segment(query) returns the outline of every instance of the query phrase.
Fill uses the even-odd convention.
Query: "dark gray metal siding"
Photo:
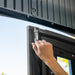
[[[0,6],[3,7],[4,7],[4,0],[0,0]]]
[[[71,12],[71,2],[70,1],[72,0],[65,0],[65,4],[66,12],[66,17],[67,27],[72,27],[72,21],[71,18],[72,20],[71,15],[72,15]]]
[[[23,1],[21,0],[15,0],[16,6],[15,4],[15,9],[19,11],[23,11],[22,10],[21,4],[23,4],[21,2]]]
[[[41,12],[42,5],[41,7],[42,0],[38,0],[38,5],[37,3],[38,9],[37,8],[38,13],[38,17],[42,18],[41,17],[42,15]]]
[[[60,7],[61,5],[60,12],[60,23],[64,26],[66,26],[66,15],[65,4],[65,0],[60,0]]]
[[[75,30],[75,0],[71,0],[71,8],[72,20],[72,25]]]
[[[7,0],[7,7],[11,9],[13,9],[13,0]]]
[[[54,12],[53,5],[53,0],[48,0],[48,19],[53,22],[54,20],[54,15],[53,12],[54,14],[53,10]]]
[[[28,13],[28,0],[23,0],[23,12]]]
[[[59,24],[63,26],[64,26],[75,29],[75,0],[0,0],[0,7],[4,7],[10,9],[11,11],[11,9],[15,10],[19,12],[22,12],[29,15],[29,14],[35,17],[45,20]]]
[[[60,15],[59,4],[59,0],[54,0],[54,19],[55,23],[61,24],[60,23]]]

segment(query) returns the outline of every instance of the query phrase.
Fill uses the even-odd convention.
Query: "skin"
[[[55,75],[68,75],[62,68],[58,63],[56,59],[53,54],[53,47],[51,43],[47,42],[44,40],[40,41],[42,40],[38,41],[34,41],[36,42],[32,43],[32,46],[36,54],[48,67],[53,71]]]

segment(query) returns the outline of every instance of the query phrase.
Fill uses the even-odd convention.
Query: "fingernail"
[[[34,43],[31,44],[34,45]]]

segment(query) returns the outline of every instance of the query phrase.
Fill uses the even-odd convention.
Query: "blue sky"
[[[19,20],[11,18],[4,17],[0,16],[0,75],[1,75],[2,71],[3,72],[8,75],[27,75],[27,71],[26,73],[27,67],[27,53],[25,52],[27,52],[25,44],[26,40],[25,42],[25,24],[23,23]]]
[[[65,33],[63,33],[60,31],[50,28],[43,26],[33,23],[21,20],[16,19],[3,16],[0,16],[0,74],[1,75],[1,73],[5,73],[7,75],[27,75],[27,36],[26,36],[27,34],[26,27],[30,25],[33,26],[40,27],[38,28],[49,30],[55,32],[56,32],[65,36],[72,38],[74,36],[69,35]]]

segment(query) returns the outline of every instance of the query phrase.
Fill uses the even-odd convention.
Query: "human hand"
[[[53,52],[53,47],[51,43],[47,42],[44,40],[40,41],[35,41],[35,43],[32,43],[33,48],[36,54],[39,58],[45,62],[47,62],[47,60],[49,60],[53,58],[54,57]]]
[[[35,43],[32,43],[33,48],[35,52],[40,59],[44,61],[44,62],[55,74],[56,75],[68,75],[58,63],[53,54],[53,47],[51,43],[47,42],[44,40],[40,41],[35,41]]]

